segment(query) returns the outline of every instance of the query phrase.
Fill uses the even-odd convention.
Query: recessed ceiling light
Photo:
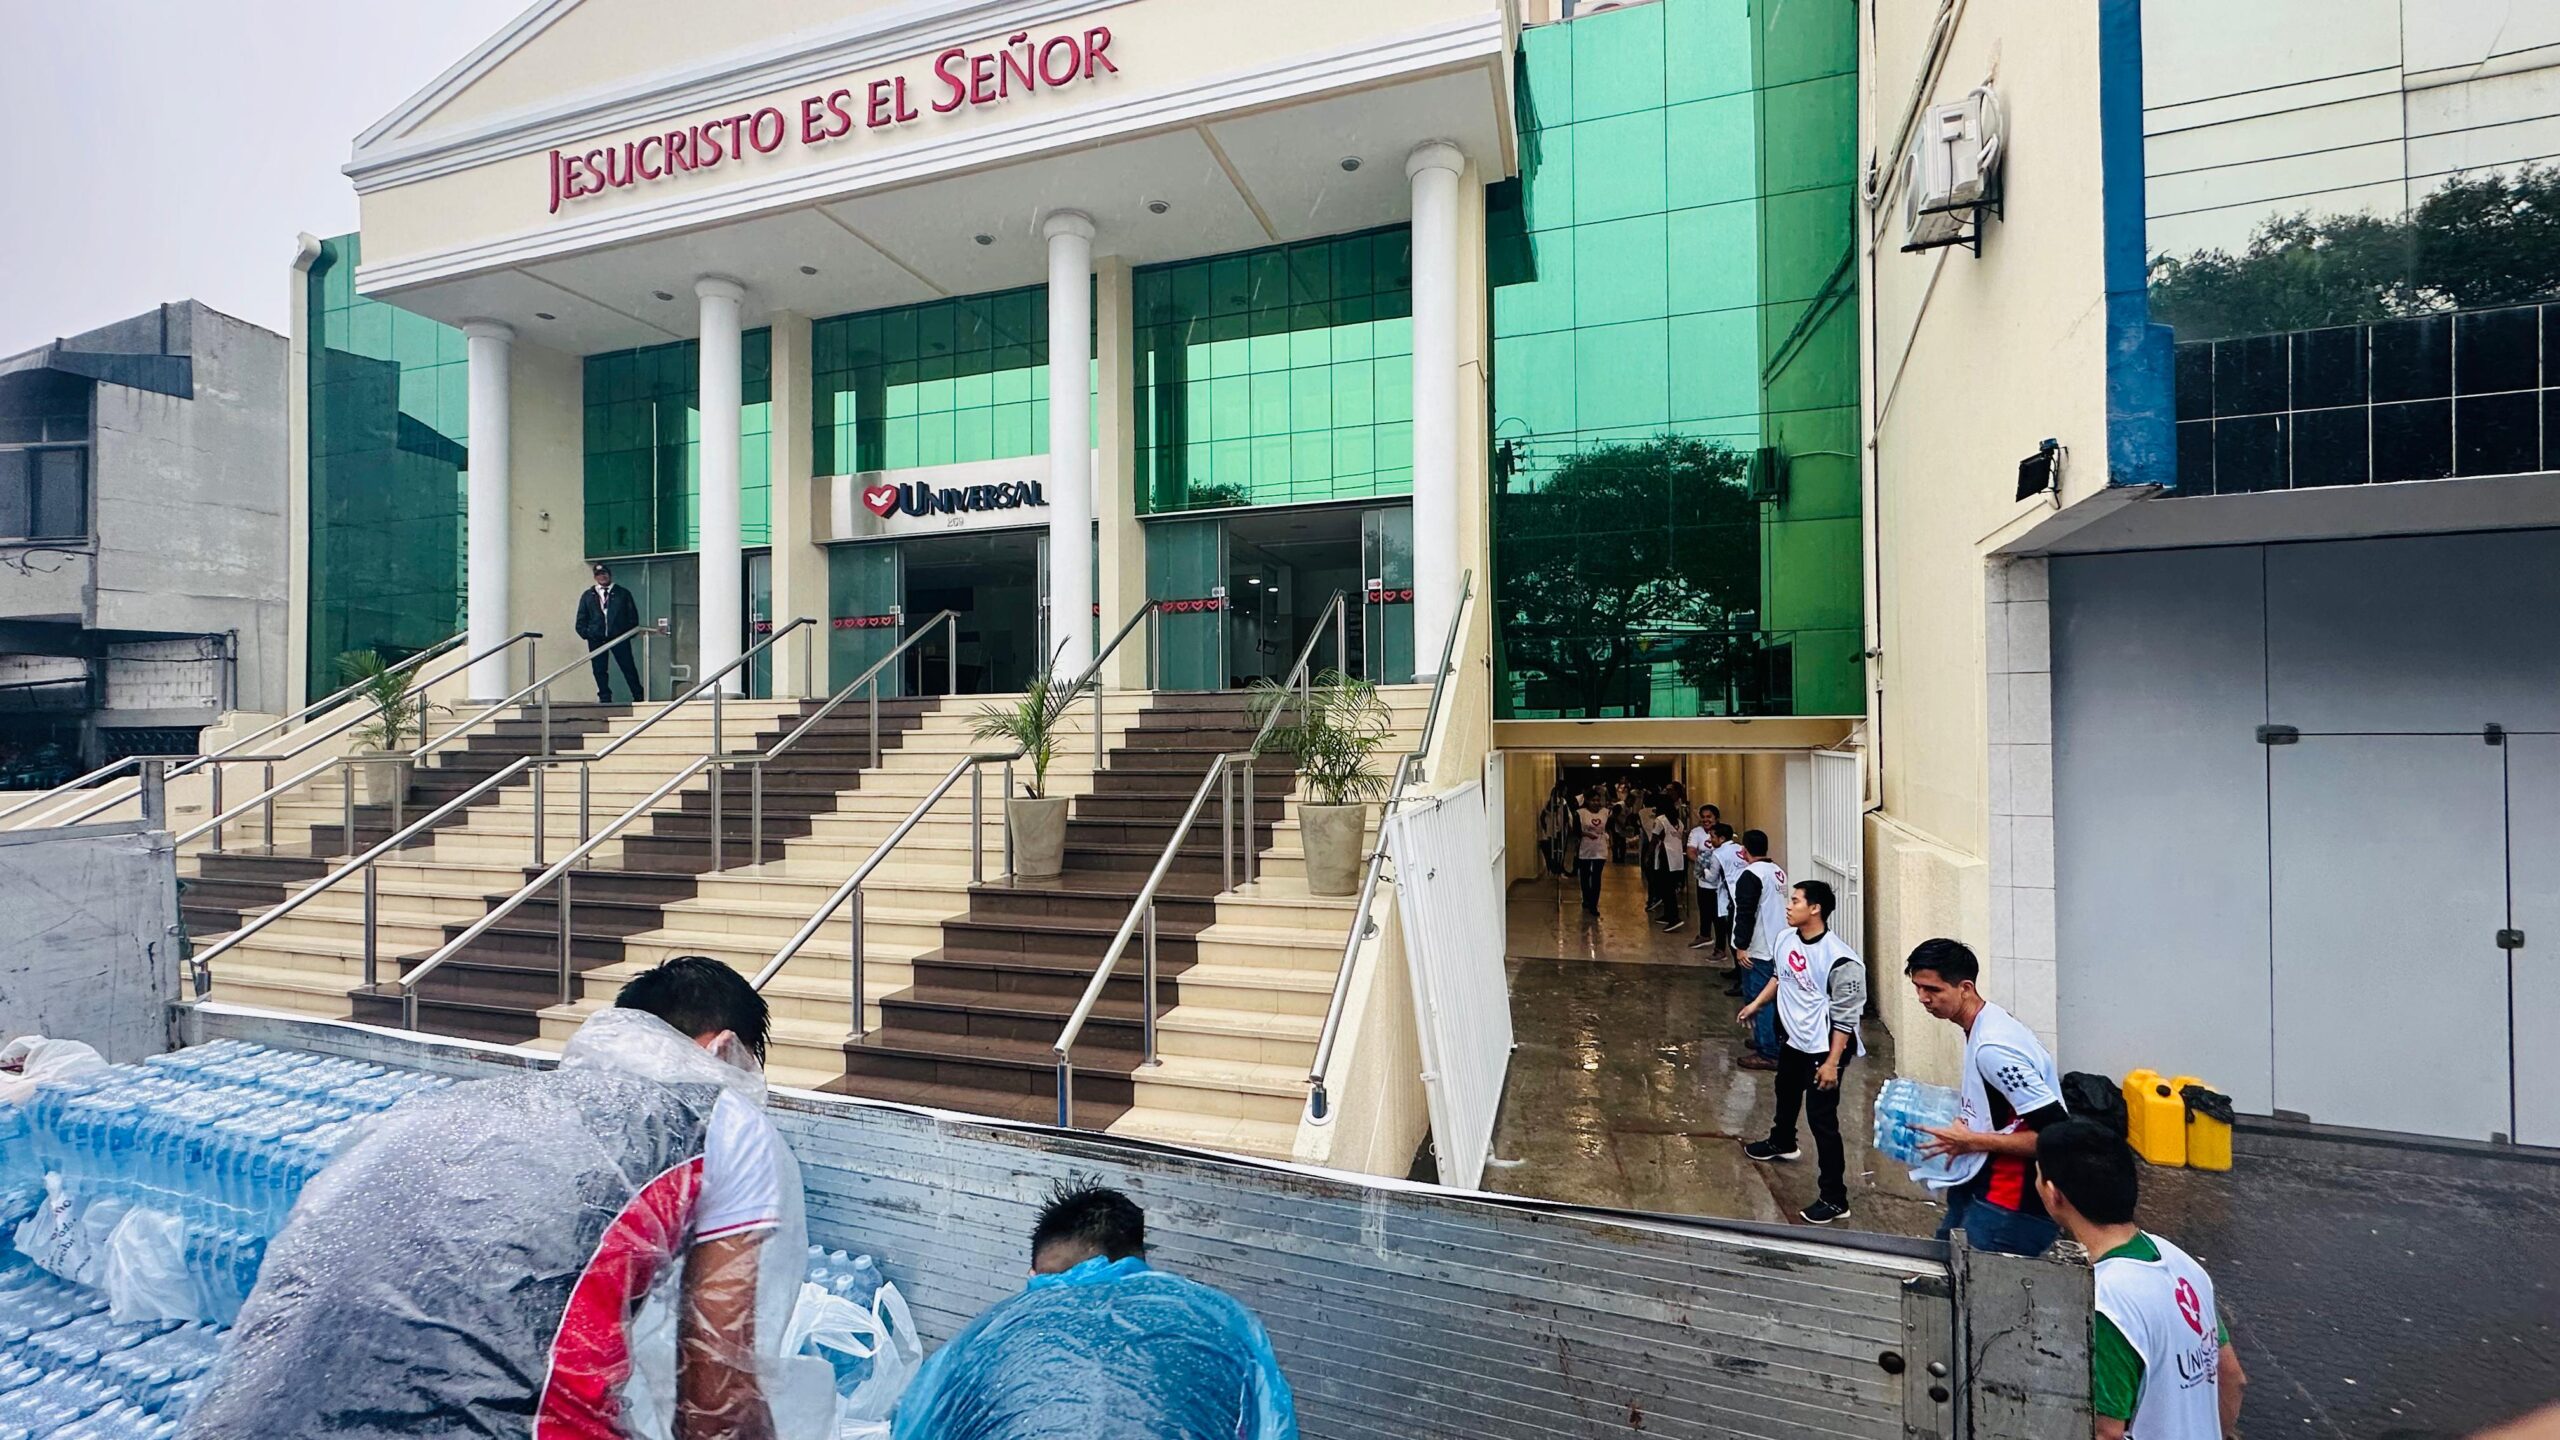
[[[1168,213],[1171,207],[1168,201],[1158,199],[1147,201],[1145,207],[1151,214],[1160,215]]]
[[[663,302],[667,301],[671,301],[675,298],[671,291],[658,290],[652,292],[655,298]]]
[[[973,238],[975,243],[981,246],[991,246],[994,242],[994,237],[987,233],[978,233]]]
[[[552,321],[557,319],[556,315],[550,312],[534,312],[537,319],[545,321]]]
[[[1633,756],[1633,760],[1641,762],[1646,758],[1642,755],[1638,754]]]
[[[1344,156],[1339,162],[1340,168],[1346,172],[1355,172],[1360,169],[1363,163],[1360,157],[1354,156]]]
[[[1600,760],[1600,756],[1596,754],[1589,756],[1589,758],[1592,762],[1596,762]]]
[[[804,276],[814,276],[819,273],[816,267],[808,265],[803,265],[798,268]]]

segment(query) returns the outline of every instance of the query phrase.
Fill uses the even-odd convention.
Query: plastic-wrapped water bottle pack
[[[179,1422],[200,1391],[223,1344],[225,1330],[215,1325],[167,1321],[116,1322],[99,1292],[65,1281],[15,1256],[0,1260],[0,1440],[109,1440],[159,1440],[176,1434]]]
[[[0,1217],[19,1225],[50,1200],[55,1212],[33,1224],[51,1243],[23,1248],[40,1263],[76,1279],[94,1280],[105,1258],[99,1251],[130,1212],[173,1217],[191,1296],[159,1298],[159,1308],[229,1323],[253,1285],[266,1242],[282,1225],[305,1184],[357,1137],[367,1119],[417,1092],[450,1084],[443,1079],[342,1059],[219,1040],[131,1065],[112,1067],[40,1087],[23,1108],[0,1106]]]
[[[1959,1110],[1959,1098],[1953,1090],[1898,1076],[1881,1086],[1875,1103],[1873,1144],[1876,1150],[1912,1168],[1913,1178],[1926,1181],[1945,1168],[1945,1157],[1924,1157],[1922,1147],[1929,1139],[1922,1127],[1952,1125]]]

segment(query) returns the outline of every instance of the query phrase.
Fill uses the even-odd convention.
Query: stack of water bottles
[[[806,1281],[867,1311],[871,1309],[886,1279],[871,1255],[850,1256],[843,1249],[830,1250],[814,1245],[810,1246]],[[871,1373],[874,1357],[857,1355],[846,1349],[821,1346],[821,1351],[835,1369],[839,1394],[851,1394]]]
[[[191,1294],[173,1307],[198,1318],[230,1323],[253,1284],[268,1240],[282,1225],[304,1185],[356,1138],[366,1120],[417,1092],[451,1082],[355,1061],[219,1040],[132,1065],[113,1067],[42,1087],[23,1109],[28,1145],[37,1170],[59,1176],[63,1202],[89,1247],[33,1257],[76,1278],[94,1278],[95,1242],[112,1233],[125,1214],[139,1210],[175,1217],[183,1226],[184,1265]]]
[[[225,1338],[220,1326],[172,1321],[117,1323],[108,1316],[104,1297],[11,1256],[0,1260],[0,1440],[163,1440],[174,1435],[187,1409],[203,1389]]]
[[[1911,1168],[1912,1178],[1923,1183],[1952,1178],[1947,1156],[1924,1156],[1922,1148],[1930,1138],[1922,1128],[1952,1125],[1959,1111],[1959,1098],[1953,1090],[1901,1076],[1887,1081],[1877,1094],[1874,1110],[1873,1148]]]
[[[12,1231],[38,1208],[44,1199],[43,1171],[35,1156],[31,1131],[22,1107],[0,1102],[0,1231]]]

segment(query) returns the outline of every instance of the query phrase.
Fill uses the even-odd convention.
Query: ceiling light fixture
[[[973,237],[975,243],[981,246],[991,246],[994,242],[994,238],[991,234],[979,233]]]
[[[806,276],[814,276],[819,273],[816,267],[804,264],[799,267],[800,273]]]
[[[556,320],[556,315],[550,312],[534,312],[537,320],[550,321]]]
[[[674,295],[670,292],[662,290],[652,291],[655,298],[663,302],[670,302],[674,300]]]
[[[1355,172],[1361,168],[1363,163],[1362,159],[1357,156],[1345,156],[1340,159],[1339,166],[1344,172]]]
[[[1156,215],[1166,214],[1171,208],[1170,203],[1164,200],[1158,199],[1145,202],[1145,207],[1149,213]]]

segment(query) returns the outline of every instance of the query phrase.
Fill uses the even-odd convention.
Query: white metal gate
[[[1862,880],[1862,764],[1854,752],[1816,751],[1812,755],[1811,877],[1823,880],[1834,889],[1838,903],[1829,927],[1851,938],[1862,954],[1868,944],[1863,925]],[[1871,973],[1875,957],[1869,957]]]
[[[1471,1189],[1479,1186],[1506,1075],[1513,1035],[1503,951],[1503,888],[1495,876],[1501,850],[1483,784],[1470,782],[1441,795],[1415,800],[1388,821],[1382,838],[1395,862],[1398,904],[1413,992],[1429,1111],[1442,1184]]]

